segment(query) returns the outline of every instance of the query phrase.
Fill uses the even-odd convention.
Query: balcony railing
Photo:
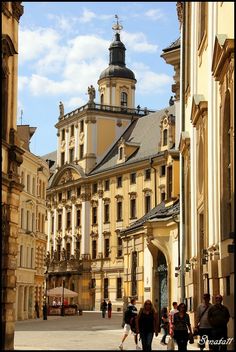
[[[71,112],[59,117],[59,121],[69,118],[82,112],[86,110],[93,110],[110,112],[115,113],[119,113],[139,116],[141,117],[147,115],[147,114],[155,112],[154,110],[149,110],[146,108],[142,109],[136,108],[132,108],[116,106],[113,106],[101,104],[92,103],[88,103],[76,109]]]

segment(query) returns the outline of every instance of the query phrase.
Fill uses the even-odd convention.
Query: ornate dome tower
[[[125,60],[125,45],[121,42],[120,37],[120,30],[123,28],[118,21],[118,16],[116,14],[117,23],[112,27],[115,32],[115,37],[109,48],[110,53],[109,62],[109,66],[101,73],[98,81],[100,96],[100,104],[133,108],[135,107],[135,87],[136,81],[134,73],[126,67]]]

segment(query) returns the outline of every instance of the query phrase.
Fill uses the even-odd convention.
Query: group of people
[[[105,318],[106,314],[107,311],[108,313],[108,318],[111,318],[112,308],[112,304],[110,300],[107,302],[106,302],[105,298],[101,304],[102,317]]]
[[[220,294],[215,297],[215,304],[210,304],[210,295],[207,293],[203,295],[203,302],[197,308],[194,328],[192,329],[189,316],[186,305],[183,303],[172,302],[173,307],[169,312],[165,306],[161,311],[160,321],[159,322],[157,311],[155,307],[149,299],[145,301],[143,307],[138,311],[136,307],[136,301],[133,297],[124,314],[124,333],[119,349],[123,351],[123,344],[130,332],[134,335],[134,339],[137,350],[141,349],[138,344],[138,334],[142,344],[142,349],[146,351],[151,351],[152,344],[154,333],[156,337],[161,329],[163,332],[161,342],[162,345],[167,345],[166,339],[167,335],[171,335],[168,344],[168,349],[173,349],[176,342],[179,351],[186,351],[188,342],[194,343],[194,336],[199,335],[200,338],[198,343],[201,351],[205,348],[205,343],[208,339],[209,349],[213,351],[227,351],[227,325],[230,317],[229,310],[222,303],[223,298]]]

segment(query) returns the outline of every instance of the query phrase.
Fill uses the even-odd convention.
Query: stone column
[[[47,251],[50,251],[50,244],[51,234],[52,218],[51,210],[47,210],[47,217],[48,221],[47,224],[48,222],[47,234],[48,238],[47,236]]]
[[[61,141],[60,134],[58,131],[57,136],[57,166],[61,166],[60,153]]]
[[[90,199],[90,195],[87,189],[85,189],[84,193],[81,194],[82,202],[82,208],[81,221],[82,219],[81,228],[81,232],[82,236],[81,241],[81,255],[88,254],[89,254],[90,250],[90,214],[91,208]]]
[[[53,241],[53,249],[55,252],[56,248],[56,241],[57,225],[57,217],[58,215],[56,207],[54,210],[54,226]]]
[[[147,246],[146,244],[144,251],[144,287],[146,287],[146,291],[144,291],[144,301],[148,299],[151,299],[152,301],[152,294],[151,290],[153,286],[153,274],[152,270],[153,266],[153,260],[152,255]]]
[[[65,206],[63,206],[62,219],[62,247],[61,249],[65,248],[65,237],[64,239],[65,235],[66,219],[66,210]]]
[[[75,218],[76,212],[75,203],[72,203],[72,233],[71,254],[74,255],[75,253]]]
[[[66,128],[65,133],[65,162],[69,162],[69,130],[70,129]]]
[[[98,202],[98,256],[101,257],[103,252],[103,237],[102,233],[103,227],[103,198],[102,200],[103,195],[103,191],[101,190],[99,191],[98,192],[99,197]]]
[[[78,124],[76,124],[75,127],[75,152],[74,156],[75,160],[79,159],[78,152],[78,148],[79,142],[78,144],[79,140],[79,134],[78,136],[79,131]]]

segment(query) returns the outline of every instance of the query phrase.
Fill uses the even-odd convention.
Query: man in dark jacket
[[[136,349],[141,349],[138,345],[138,339],[136,331],[136,325],[137,313],[137,309],[135,305],[136,303],[136,299],[134,298],[132,298],[130,303],[127,308],[125,312],[124,318],[125,322],[124,329],[124,333],[121,344],[119,345],[119,349],[122,350],[123,350],[123,344],[129,333],[130,331],[134,336],[135,343],[136,345]]]
[[[212,347],[213,351],[227,351],[227,326],[230,316],[230,314],[228,308],[222,304],[223,297],[221,295],[217,295],[215,298],[215,304],[210,307],[208,311],[208,320],[212,328],[211,335],[213,342],[214,342]]]

